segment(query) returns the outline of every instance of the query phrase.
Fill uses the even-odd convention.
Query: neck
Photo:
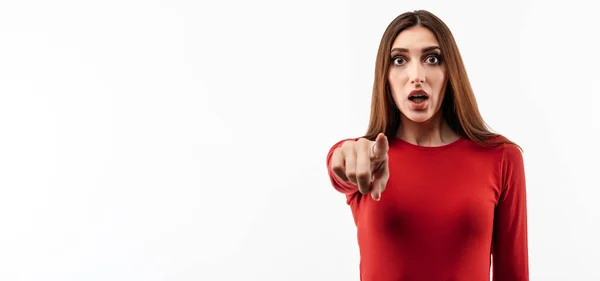
[[[417,123],[412,121],[401,114],[401,124],[397,133],[397,137],[409,143],[421,146],[442,146],[453,142],[459,139],[459,137],[448,125],[442,117],[441,114],[437,114],[429,120],[421,123]]]

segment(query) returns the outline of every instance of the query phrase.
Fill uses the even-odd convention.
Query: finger
[[[387,155],[389,148],[388,140],[384,133],[379,133],[377,137],[376,138],[375,143],[372,148],[372,153],[373,158],[378,159],[385,159]]]
[[[370,146],[370,140],[362,139],[356,142],[356,172],[359,190],[364,194],[369,193],[371,189],[371,171]]]
[[[374,201],[379,201],[381,198],[381,191],[375,186],[373,186],[373,188],[370,194],[371,194],[372,199],[376,200]]]
[[[355,148],[354,150],[355,143],[353,142],[347,142],[342,145],[345,167],[345,174],[347,179],[352,183],[356,185],[357,184],[356,169],[356,157]]]
[[[345,168],[344,157],[343,149],[339,148],[337,148],[333,153],[331,157],[330,164],[331,168],[335,175],[339,177],[340,179],[344,181],[348,181],[348,179],[346,176]]]
[[[381,198],[381,195],[386,188],[389,178],[389,174],[388,161],[387,160],[383,161],[375,172],[374,170],[373,176],[372,191],[371,191],[373,199],[378,200]]]

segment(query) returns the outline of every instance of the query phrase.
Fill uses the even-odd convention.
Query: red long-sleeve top
[[[522,154],[517,145],[505,144],[495,148],[484,148],[467,139],[462,138],[450,144],[438,147],[425,147],[414,145],[397,138],[389,138],[389,164],[390,176],[380,201],[373,200],[369,194],[361,195],[353,183],[341,181],[332,171],[329,164],[333,151],[342,144],[344,139],[333,146],[327,156],[327,166],[333,188],[345,195],[356,225],[360,257],[360,281],[477,281],[490,280],[490,266],[493,265],[493,281],[529,281],[528,264],[526,186]]]

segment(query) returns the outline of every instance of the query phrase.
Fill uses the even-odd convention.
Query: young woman
[[[362,281],[398,281],[403,280],[434,281],[457,280],[463,281],[490,280],[490,265],[494,281],[524,281],[529,279],[528,263],[526,187],[521,149],[506,138],[490,131],[482,119],[460,54],[452,34],[446,25],[432,13],[423,10],[401,14],[392,21],[383,35],[377,55],[370,121],[366,136],[342,140],[333,146],[327,156],[327,166],[332,185],[338,191],[345,194],[357,227],[360,256],[360,273]]]

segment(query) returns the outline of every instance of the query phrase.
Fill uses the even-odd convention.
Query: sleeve
[[[350,140],[356,140],[354,139],[345,139],[338,142],[331,147],[327,155],[326,161],[328,174],[332,185],[334,189],[348,196],[358,191],[358,187],[351,183],[352,182],[347,182],[340,179],[332,170],[330,164],[331,160],[334,150],[342,145],[345,141]]]
[[[518,147],[514,145],[506,145],[503,152],[501,164],[502,185],[502,189],[495,212],[492,248],[493,272],[493,281],[529,281],[528,251],[527,209],[526,190],[526,184],[522,154]]]

